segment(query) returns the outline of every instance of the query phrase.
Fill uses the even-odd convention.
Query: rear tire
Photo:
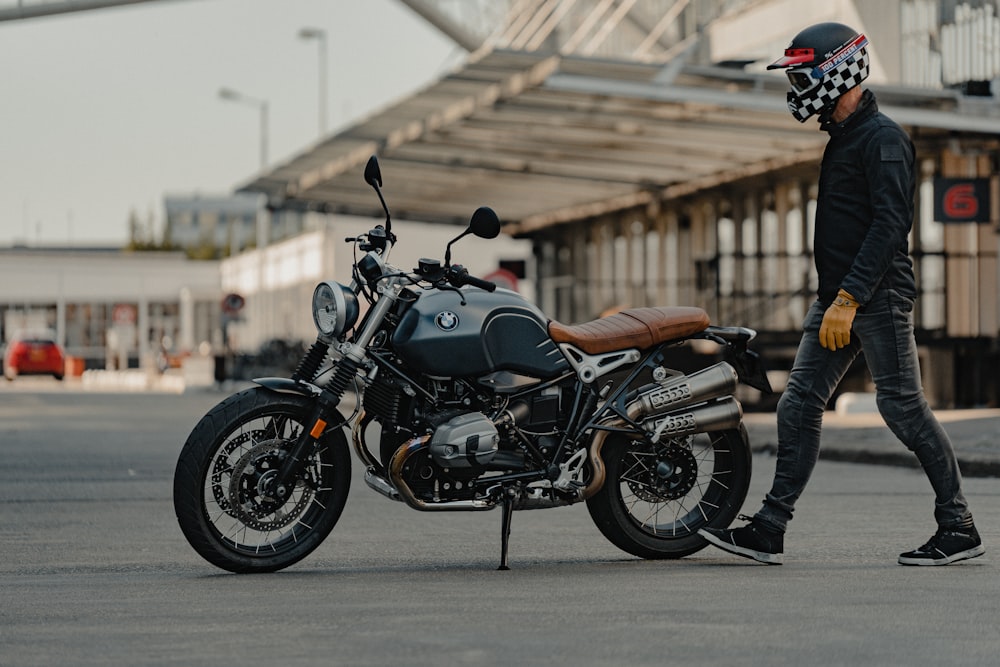
[[[736,429],[663,440],[654,447],[616,434],[610,436],[601,450],[607,473],[601,490],[587,501],[588,510],[599,530],[614,544],[628,553],[647,559],[681,558],[701,550],[708,542],[696,533],[703,527],[726,528],[734,520],[746,497],[751,475],[752,461],[746,429],[741,425]]]
[[[195,427],[180,453],[174,477],[174,507],[181,530],[196,552],[218,567],[235,573],[272,572],[296,563],[318,547],[335,526],[347,501],[351,474],[350,452],[341,427],[324,433],[289,498],[279,506],[262,495],[267,477],[275,472],[310,418],[315,403],[311,398],[290,394],[279,394],[258,386],[231,396],[208,412]]]

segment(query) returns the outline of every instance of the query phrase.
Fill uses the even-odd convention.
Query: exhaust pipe
[[[687,410],[680,410],[646,420],[642,425],[645,430],[654,432],[654,441],[663,436],[678,437],[704,432],[737,428],[742,421],[742,407],[736,399],[731,396],[708,404],[695,406]],[[579,500],[587,500],[600,490],[606,478],[606,471],[601,451],[611,431],[602,429],[595,433],[589,449],[589,460],[593,473],[590,481],[579,495]],[[617,418],[602,425],[611,428],[627,428],[626,421]]]
[[[653,417],[642,422],[643,429],[654,434],[651,439],[656,440],[662,437],[676,437],[711,431],[727,430],[738,427],[742,419],[742,407],[736,399],[731,396],[714,402],[672,412],[665,415]]]
[[[401,499],[412,508],[421,511],[477,511],[490,510],[496,507],[496,503],[489,500],[465,500],[440,503],[429,503],[417,497],[402,475],[403,468],[410,456],[421,450],[429,448],[430,435],[425,435],[413,439],[399,447],[390,459],[389,472],[391,482]]]
[[[704,402],[725,395],[731,395],[737,386],[738,376],[734,368],[726,362],[721,362],[690,375],[668,378],[642,393],[627,406],[627,413],[630,419],[637,421],[645,417],[661,415],[691,405]]]
[[[742,420],[742,405],[731,395],[735,390],[738,380],[735,369],[727,362],[721,362],[691,375],[670,378],[643,392],[627,405],[626,412],[630,420],[640,423],[644,430],[653,434],[652,439],[657,440],[662,437],[679,437],[705,432],[737,428]],[[604,484],[606,473],[601,451],[611,431],[602,429],[596,432],[590,445],[589,458],[593,473],[590,482],[580,493],[579,500],[585,500],[597,493]],[[609,428],[627,429],[628,424],[621,418],[602,424]]]

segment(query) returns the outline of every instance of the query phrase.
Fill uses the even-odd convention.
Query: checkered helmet
[[[819,113],[821,119],[830,114],[840,96],[861,83],[869,74],[868,40],[865,36],[843,24],[828,22],[814,25],[803,30],[794,37],[781,58],[769,65],[767,69],[785,69],[792,88],[787,97],[789,109],[797,120],[804,122],[813,115]]]

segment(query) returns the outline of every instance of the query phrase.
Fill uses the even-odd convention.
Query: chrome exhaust
[[[389,473],[391,482],[403,501],[412,508],[421,511],[475,511],[490,510],[496,508],[496,503],[489,500],[466,500],[437,503],[429,503],[417,497],[402,476],[404,466],[409,457],[418,451],[429,448],[430,434],[413,439],[399,447],[391,458],[389,465]]]
[[[642,422],[643,429],[653,434],[652,439],[656,441],[663,437],[677,437],[706,432],[732,429],[738,427],[742,419],[742,407],[736,399],[730,396],[710,403],[676,411],[653,417]]]
[[[735,390],[738,380],[735,369],[725,361],[690,375],[669,378],[644,392],[626,406],[626,412],[631,422],[639,422],[644,431],[651,434],[654,441],[664,437],[681,437],[698,433],[738,428],[742,420],[742,405],[731,395]],[[579,500],[585,500],[597,493],[604,484],[606,473],[601,451],[611,431],[602,429],[596,432],[589,447],[589,460],[592,470],[591,480],[580,493]],[[619,418],[601,424],[609,429],[628,429],[627,421]]]
[[[721,362],[692,374],[667,378],[640,395],[627,406],[627,413],[630,418],[636,421],[645,417],[661,415],[691,405],[704,402],[725,395],[730,395],[734,392],[738,382],[738,376],[734,368],[726,362]]]
[[[365,483],[371,488],[387,498],[397,501],[402,501],[402,498],[396,488],[387,480],[379,474],[375,468],[371,467],[366,469],[364,479]]]

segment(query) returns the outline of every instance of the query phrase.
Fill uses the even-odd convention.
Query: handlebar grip
[[[488,292],[492,292],[496,290],[497,285],[492,282],[471,276],[465,267],[460,265],[453,265],[448,270],[448,282],[456,287],[468,285],[482,289]]]
[[[464,283],[484,290],[488,292],[494,292],[498,286],[495,283],[466,274],[463,278]]]

